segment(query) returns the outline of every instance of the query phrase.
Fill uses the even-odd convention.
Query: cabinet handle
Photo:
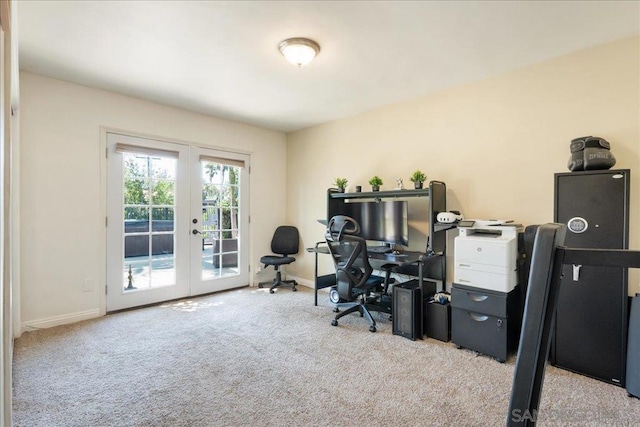
[[[479,302],[484,301],[489,298],[485,295],[478,295],[472,294],[467,292],[467,294],[472,301]]]
[[[574,263],[573,268],[573,281],[579,281],[580,271],[582,265],[575,265]]]
[[[480,315],[473,313],[469,312],[469,316],[475,321],[478,322],[483,322],[487,320],[488,320],[489,317],[485,315]]]

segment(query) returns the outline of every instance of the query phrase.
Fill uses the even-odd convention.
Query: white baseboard
[[[292,275],[286,275],[284,280],[294,280],[300,285],[302,285],[308,287],[312,289],[315,287],[315,281],[302,278]],[[256,279],[253,284],[253,287],[257,287],[260,282],[267,283],[271,284],[270,283],[274,280],[272,278],[268,280],[258,280]]]
[[[100,317],[101,315],[99,309],[90,310],[46,318],[23,322],[20,329],[24,332],[53,327],[56,326],[73,323],[84,320]]]
[[[314,281],[306,279],[291,275],[288,275],[288,280],[294,280],[299,284],[308,287],[312,289],[316,286],[315,285]]]

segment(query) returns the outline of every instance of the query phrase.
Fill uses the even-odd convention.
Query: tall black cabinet
[[[624,387],[625,377],[627,327],[628,281],[627,269],[586,266],[565,265],[560,289],[554,335],[550,358],[553,365]],[[630,176],[630,170],[604,170],[555,174],[555,188],[554,221],[568,225],[565,246],[579,248],[628,249]]]

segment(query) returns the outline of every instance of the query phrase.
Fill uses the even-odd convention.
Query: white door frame
[[[241,228],[243,236],[241,240],[243,249],[239,250],[242,282],[229,285],[228,281],[218,279],[212,282],[195,284],[194,280],[186,279],[190,284],[190,288],[184,296],[200,294],[249,285],[251,280],[249,271],[250,261],[250,254],[249,210],[250,188],[249,177],[251,153],[242,150],[232,151],[223,147],[207,147],[171,139],[106,127],[101,127],[101,144],[105,157],[101,157],[101,178],[103,183],[101,187],[103,204],[102,211],[106,220],[109,208],[112,204],[108,189],[108,155],[109,149],[108,134],[117,134],[125,138],[140,138],[152,140],[152,144],[178,144],[195,153],[205,150],[214,150],[219,157],[244,161],[245,167],[243,177],[240,182],[240,190],[243,200],[239,217],[242,221]],[[187,212],[182,214],[190,221],[176,220],[175,226],[176,232],[188,237],[192,242],[197,239],[192,238],[191,217],[187,206]],[[107,263],[107,245],[109,234],[105,226],[102,247],[104,251],[105,267],[103,277],[107,278],[109,267]],[[107,314],[107,295],[105,291],[105,295],[101,293],[101,314]],[[193,265],[186,270],[193,276]],[[193,153],[190,156],[193,164]],[[193,182],[193,171],[190,181]]]

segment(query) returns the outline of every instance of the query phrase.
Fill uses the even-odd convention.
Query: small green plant
[[[421,170],[417,170],[411,175],[410,180],[415,183],[417,182],[422,183],[424,183],[426,181],[427,177]]]
[[[348,183],[348,181],[346,178],[342,178],[339,177],[335,178],[334,185],[338,187],[340,190],[344,191]]]
[[[369,180],[369,184],[373,186],[379,186],[383,185],[383,181],[378,175],[374,176]]]

